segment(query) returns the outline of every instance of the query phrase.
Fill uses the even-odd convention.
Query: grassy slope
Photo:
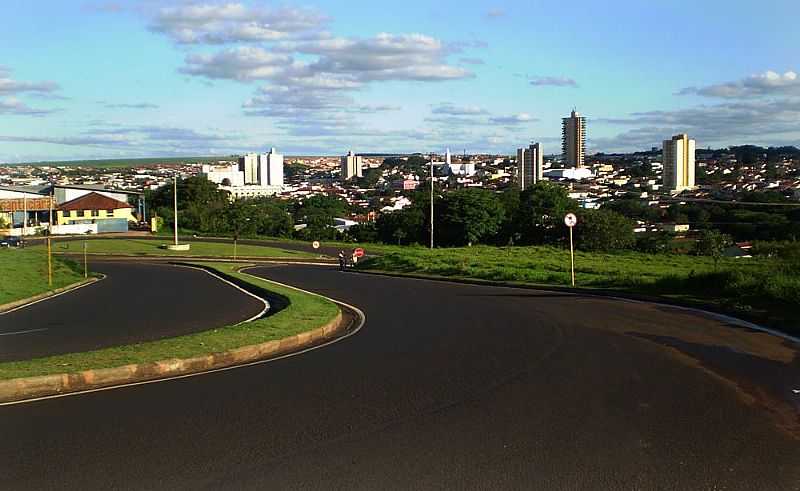
[[[0,249],[0,305],[29,297],[49,291],[47,272],[47,256],[45,247],[20,249]],[[73,263],[54,256],[53,267],[53,290],[83,280],[83,275]]]
[[[604,254],[577,252],[576,257],[576,284],[580,287],[594,287],[648,295],[658,295],[691,302],[713,304],[738,313],[750,314],[788,332],[797,332],[800,321],[800,272],[798,268],[771,258],[722,259],[716,272],[711,258],[680,255],[651,255],[633,252],[624,252]],[[569,253],[563,249],[548,247],[525,247],[503,248],[479,246],[470,248],[437,249],[433,251],[411,246],[362,263],[361,268],[383,271],[514,282],[528,284],[570,286]]]
[[[174,358],[186,358],[279,339],[322,326],[334,318],[338,311],[338,307],[326,299],[287,288],[235,272],[242,264],[232,264],[216,263],[207,265],[289,298],[292,305],[274,315],[236,326],[229,326],[183,336],[125,346],[108,348],[89,352],[60,355],[25,361],[0,363],[0,379],[6,379],[120,366],[137,363],[145,363]]]
[[[179,256],[208,256],[233,257],[234,248],[232,244],[191,241],[191,250],[175,252],[160,248],[161,245],[171,243],[168,239],[163,242],[151,240],[123,239],[94,239],[88,241],[87,252],[92,253],[138,255]],[[265,257],[278,258],[316,258],[316,255],[299,251],[292,251],[269,247],[237,244],[237,256]],[[69,241],[59,242],[55,241],[53,250],[57,253],[83,253],[83,241]]]

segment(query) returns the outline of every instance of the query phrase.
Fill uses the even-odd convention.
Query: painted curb
[[[106,277],[103,276],[99,278],[95,277],[90,278],[53,290],[27,298],[0,305],[0,315],[8,313],[53,297],[61,295],[94,283]]]
[[[333,320],[318,328],[281,339],[232,349],[227,351],[185,359],[170,359],[142,364],[134,364],[118,367],[90,370],[74,373],[65,373],[5,380],[0,382],[0,403],[14,402],[63,394],[93,390],[101,388],[178,376],[235,366],[282,355],[311,346],[321,341],[332,337],[345,327],[341,308]]]

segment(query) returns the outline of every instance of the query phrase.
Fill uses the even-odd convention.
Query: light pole
[[[174,245],[177,246],[178,244],[178,220],[177,215],[178,217],[177,198],[177,173],[174,177],[174,193],[173,191],[174,199]]]
[[[431,181],[430,188],[430,249],[434,249],[434,174],[433,153],[430,156],[430,177]]]

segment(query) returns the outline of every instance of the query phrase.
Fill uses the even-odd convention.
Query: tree
[[[620,214],[610,210],[602,209],[580,211],[576,228],[577,239],[576,248],[592,251],[606,251],[632,248],[635,243],[634,224],[631,220]]]
[[[520,194],[518,221],[518,231],[521,242],[528,244],[540,244],[555,243],[563,239],[563,218],[566,213],[575,211],[579,208],[577,202],[569,197],[566,189],[558,184],[543,181],[532,186]]]
[[[336,196],[322,195],[315,195],[307,199],[297,206],[294,213],[296,223],[304,223],[308,226],[300,234],[301,238],[330,239],[335,238],[336,232],[333,227],[334,223],[334,218],[344,216],[349,214],[349,207],[347,202]]]
[[[471,188],[454,191],[446,194],[443,201],[443,211],[441,217],[442,239],[444,245],[471,245],[480,242],[484,242],[493,237],[499,232],[504,216],[504,209],[495,193],[482,189]]]
[[[701,232],[700,237],[695,245],[695,254],[703,256],[713,257],[715,270],[717,269],[719,259],[722,257],[725,249],[731,242],[730,237],[715,229],[709,229]]]

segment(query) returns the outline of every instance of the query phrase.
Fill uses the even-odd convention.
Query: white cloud
[[[318,33],[329,19],[312,9],[286,8],[269,9],[258,7],[250,7],[243,4],[230,2],[221,4],[190,4],[158,9],[149,28],[154,32],[165,34],[179,44],[218,44],[238,42],[270,42],[300,37],[301,38],[313,31]]]
[[[33,108],[21,101],[13,97],[8,97],[4,99],[0,99],[0,114],[22,115],[29,116],[42,116],[56,112],[58,111],[54,109],[41,109]]]
[[[503,116],[493,117],[488,120],[492,123],[504,125],[516,125],[528,123],[538,121],[538,119],[534,118],[528,113],[520,113],[507,116]]]
[[[472,105],[464,106],[459,106],[448,103],[442,103],[432,109],[431,112],[435,114],[443,114],[457,116],[471,116],[486,115],[490,113],[488,111],[480,107]]]
[[[494,19],[500,18],[505,16],[506,14],[505,10],[499,8],[495,8],[487,11],[485,15],[487,18]]]
[[[220,51],[214,54],[189,54],[185,60],[186,65],[179,71],[186,74],[201,76],[212,79],[229,79],[241,81],[276,78],[283,75],[292,68],[301,68],[290,55],[271,52],[259,47],[241,46]]]
[[[111,109],[138,109],[142,110],[149,109],[157,109],[160,107],[154,104],[142,102],[143,103],[103,103],[104,107]]]
[[[0,94],[40,93],[50,93],[60,90],[59,84],[51,81],[35,82],[23,82],[15,80],[11,78],[11,68],[0,66]]]
[[[569,87],[578,87],[577,83],[574,79],[566,77],[560,76],[544,76],[540,77],[536,77],[530,80],[530,85],[537,86],[546,86]]]
[[[766,96],[778,96],[795,95],[800,96],[800,78],[796,72],[788,71],[783,74],[772,71],[768,71],[761,74],[754,75],[735,81],[701,87],[686,87],[677,92],[676,95],[687,95],[694,94],[709,97],[728,99],[737,99],[756,98]]]
[[[651,111],[634,113],[624,118],[601,118],[594,120],[595,123],[636,127],[611,138],[591,138],[591,146],[609,151],[647,148],[660,145],[663,140],[677,133],[687,133],[698,141],[698,146],[774,142],[782,142],[782,144],[796,144],[800,139],[800,99],[768,101],[761,100],[730,102],[714,105],[667,111]]]

